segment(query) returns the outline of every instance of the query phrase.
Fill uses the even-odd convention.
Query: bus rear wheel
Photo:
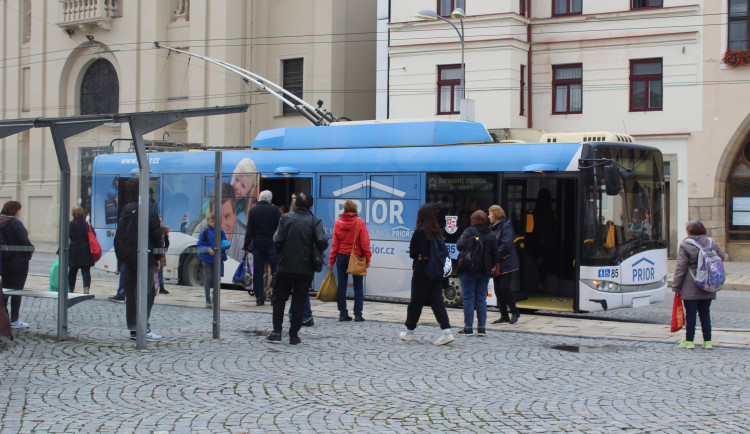
[[[443,296],[446,307],[458,307],[462,306],[463,302],[462,292],[458,276],[450,276],[443,281]]]
[[[180,269],[180,273],[183,283],[188,286],[203,286],[204,282],[203,267],[198,255],[193,253],[194,254],[187,254],[182,262],[182,266]]]

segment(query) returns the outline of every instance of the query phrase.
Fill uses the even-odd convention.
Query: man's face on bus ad
[[[229,236],[234,232],[236,224],[236,211],[233,205],[231,200],[227,200],[222,203],[221,212],[221,222],[222,230]]]

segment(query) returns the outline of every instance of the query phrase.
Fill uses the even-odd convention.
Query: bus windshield
[[[615,264],[628,257],[643,250],[666,247],[665,232],[663,169],[662,156],[660,152],[651,148],[623,146],[592,145],[590,156],[593,161],[604,159],[613,161],[621,168],[632,170],[633,176],[621,177],[620,191],[615,195],[607,195],[605,186],[604,165],[600,164],[582,172],[585,196],[584,227],[584,243],[582,255],[582,264],[593,265]]]

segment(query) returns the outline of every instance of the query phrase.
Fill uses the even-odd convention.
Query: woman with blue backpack
[[[687,238],[680,245],[678,251],[677,262],[672,285],[673,292],[680,293],[685,306],[686,340],[678,344],[682,348],[693,349],[696,324],[696,314],[700,319],[703,338],[703,348],[708,349],[712,348],[710,309],[711,302],[716,298],[716,292],[719,287],[713,286],[705,279],[710,279],[705,266],[706,260],[709,256],[716,255],[723,261],[727,256],[715,242],[706,236],[706,228],[700,220],[691,220],[686,223]],[[702,264],[698,264],[700,259],[704,260]]]

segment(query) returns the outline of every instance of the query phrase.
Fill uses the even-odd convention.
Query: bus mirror
[[[614,196],[619,194],[621,185],[621,176],[619,168],[613,164],[612,165],[604,166],[604,176],[606,192],[607,196]]]

